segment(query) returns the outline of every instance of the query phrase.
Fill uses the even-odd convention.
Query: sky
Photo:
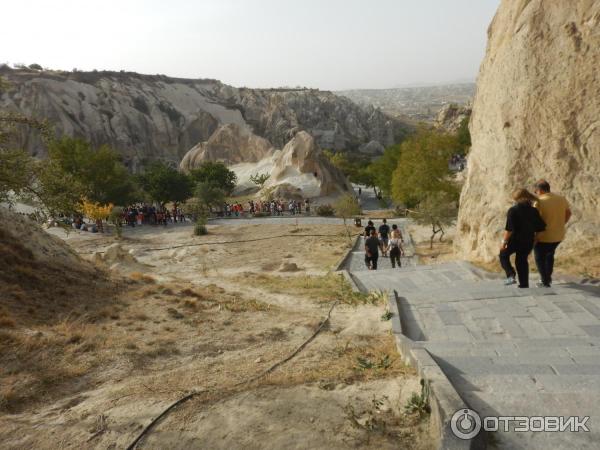
[[[47,68],[69,70],[122,70],[189,78],[214,78],[235,86],[260,87],[303,86],[332,90],[363,88],[371,89],[475,80],[485,50],[487,28],[501,0],[122,0],[30,0],[3,2],[0,32],[0,63],[37,63]]]

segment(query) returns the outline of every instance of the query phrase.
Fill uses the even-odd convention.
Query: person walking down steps
[[[381,242],[382,254],[383,257],[387,257],[390,228],[388,224],[387,225],[387,221],[384,217],[382,225],[380,225],[378,230],[379,232],[379,237]]]
[[[369,237],[365,239],[365,264],[369,270],[377,270],[377,266],[379,254],[379,250],[382,249],[380,241],[377,236],[377,231],[373,228],[371,232]]]
[[[513,194],[514,205],[508,210],[505,230],[499,257],[500,263],[506,274],[506,285],[515,284],[517,274],[520,288],[529,288],[529,267],[528,258],[533,248],[536,233],[543,231],[546,226],[537,209],[533,207],[533,202],[538,199],[526,189],[518,189]],[[515,254],[516,272],[510,261],[511,254]]]
[[[389,254],[392,267],[394,269],[397,262],[398,268],[401,268],[401,256],[404,256],[404,250],[402,246],[402,240],[399,233],[392,232],[391,238],[388,243],[387,250]],[[393,227],[397,227],[394,224]]]
[[[562,196],[550,192],[550,184],[545,180],[539,180],[535,186],[535,191],[538,196],[538,199],[535,205],[546,225],[545,230],[537,234],[534,249],[535,262],[541,279],[537,286],[540,287],[551,287],[555,252],[562,240],[564,240],[566,232],[566,224],[570,220],[572,213],[568,201]]]

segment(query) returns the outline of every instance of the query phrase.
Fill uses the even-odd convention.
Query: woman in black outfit
[[[544,230],[546,226],[541,217],[537,209],[533,207],[533,202],[537,200],[535,196],[525,189],[518,189],[513,194],[513,200],[517,203],[508,210],[505,230],[499,257],[501,265],[505,272],[507,277],[505,284],[510,285],[516,283],[515,277],[518,273],[519,288],[529,288],[529,270],[528,257],[533,248],[536,233]],[[516,273],[510,261],[510,256],[516,252],[515,264],[516,262]]]

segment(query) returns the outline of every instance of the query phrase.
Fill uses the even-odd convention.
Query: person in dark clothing
[[[536,201],[536,197],[525,189],[518,189],[513,194],[513,199],[517,203],[508,210],[504,236],[499,257],[501,265],[505,272],[507,277],[505,284],[510,285],[516,283],[515,276],[518,274],[519,288],[529,288],[529,266],[528,259],[529,255],[533,249],[535,237],[535,233],[545,230],[545,225],[537,209],[533,207],[532,203]],[[510,261],[510,256],[515,253],[516,272]]]
[[[364,236],[365,238],[369,238],[371,235],[372,231],[376,231],[376,230],[372,221],[370,220],[369,220],[364,230]]]
[[[377,270],[377,265],[379,253],[379,249],[381,248],[381,244],[377,236],[377,231],[373,228],[371,231],[371,235],[365,241],[365,263],[369,270]]]
[[[379,236],[382,246],[382,255],[383,257],[387,257],[387,250],[389,239],[390,228],[387,224],[387,221],[384,217],[383,222],[383,224],[379,226]]]

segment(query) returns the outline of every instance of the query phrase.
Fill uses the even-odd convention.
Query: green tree
[[[224,190],[208,182],[199,182],[194,189],[194,196],[186,204],[186,208],[190,213],[194,221],[200,221],[201,223],[205,223],[207,218],[210,214],[213,207],[218,207],[224,203],[227,195]]]
[[[124,205],[132,201],[135,190],[130,174],[122,163],[120,155],[114,150],[107,146],[102,146],[94,151],[89,142],[78,138],[64,137],[62,139],[51,142],[49,149],[49,160],[58,166],[61,170],[70,175],[84,188],[84,194],[89,200],[103,204],[112,203],[118,205]]]
[[[346,230],[347,235],[350,245],[352,245],[352,241],[350,232],[346,222],[348,218],[362,214],[361,208],[357,200],[353,195],[349,194],[345,194],[339,198],[334,205],[335,214],[339,217],[343,218],[343,222]]]
[[[9,114],[0,116],[0,202],[11,202],[16,199],[41,206],[48,213],[55,215],[59,213],[70,213],[75,212],[83,194],[82,187],[73,176],[65,172],[54,162],[50,160],[38,160],[30,156],[24,150],[11,148],[18,141],[16,137],[19,127],[26,127],[39,131],[43,142],[48,145],[54,139],[52,131],[47,122],[33,119],[20,115]]]
[[[430,238],[430,249],[433,248],[433,242],[436,235],[441,232],[440,241],[441,242],[445,233],[444,228],[451,225],[456,219],[458,211],[455,197],[447,192],[440,191],[429,193],[420,203],[416,211],[411,213],[411,217],[419,224],[432,227],[432,234]]]
[[[168,202],[172,202],[176,205],[185,201],[192,196],[193,182],[189,176],[161,162],[154,162],[147,167],[144,173],[138,176],[137,179],[144,192],[154,201],[158,202],[162,207]]]
[[[452,180],[448,162],[452,154],[456,153],[458,146],[456,137],[429,129],[421,128],[418,133],[402,143],[400,150],[401,154],[397,166],[392,175],[391,187],[392,197],[397,203],[401,203],[410,208],[415,207],[430,194],[437,192],[446,192],[453,198],[458,199],[458,188]]]
[[[367,170],[371,174],[373,186],[377,186],[386,196],[390,196],[392,192],[391,186],[394,171],[396,170],[401,153],[401,144],[398,144],[385,149],[384,154],[373,161]]]
[[[205,161],[198,168],[191,170],[190,175],[196,183],[208,183],[223,190],[228,195],[232,192],[235,187],[237,181],[237,177],[235,173],[227,168],[222,162]]]
[[[465,117],[462,121],[457,132],[457,141],[460,149],[459,154],[465,155],[468,151],[472,144],[471,137],[469,129],[469,125],[470,117]]]
[[[374,187],[374,179],[371,172],[367,169],[370,163],[368,157],[358,155],[344,152],[334,152],[330,150],[325,150],[322,152],[332,165],[341,171],[351,182],[364,185],[370,187]]]
[[[266,173],[261,174],[257,173],[250,176],[250,181],[255,184],[261,189],[262,189],[267,180],[270,178],[270,174]]]

